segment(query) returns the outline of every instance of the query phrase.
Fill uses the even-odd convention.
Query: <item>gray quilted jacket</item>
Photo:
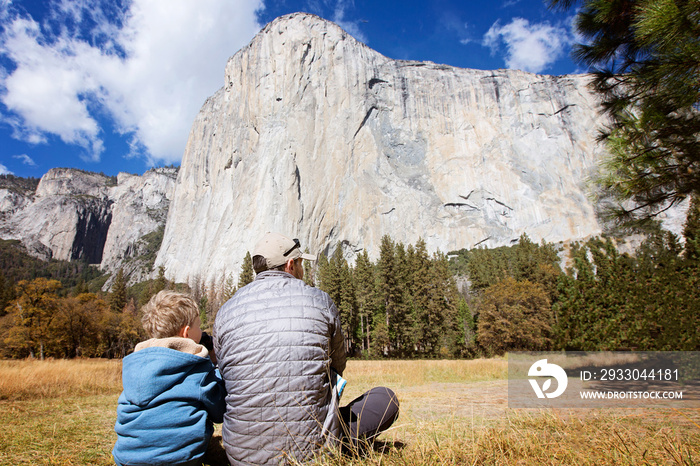
[[[258,274],[254,282],[242,288],[218,311],[214,327],[214,343],[219,367],[225,382],[227,407],[223,427],[223,440],[230,464],[275,464],[308,460],[323,446],[336,444],[341,425],[337,416],[338,400],[331,374],[331,368],[341,375],[346,365],[344,341],[337,309],[328,295],[285,272],[268,271]]]

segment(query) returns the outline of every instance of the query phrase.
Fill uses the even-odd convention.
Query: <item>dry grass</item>
[[[92,395],[88,396],[69,396],[28,401],[0,401],[0,423],[11,428],[0,429],[0,466],[18,465],[113,465],[111,450],[116,439],[113,429],[116,416],[117,395]]]
[[[107,394],[119,393],[121,389],[121,360],[82,359],[72,360],[40,360],[0,360],[0,400],[31,400],[39,398],[51,398],[67,396]]]
[[[466,361],[349,361],[345,375],[349,383],[342,398],[345,403],[373,386],[384,385],[395,389],[401,404],[401,415],[395,425],[381,436],[377,448],[366,456],[327,456],[318,461],[324,465],[460,465],[479,464],[498,465],[581,464],[585,465],[660,464],[692,465],[700,463],[700,410],[579,410],[559,411],[513,410],[507,408],[507,363],[501,359]],[[13,427],[0,430],[0,465],[112,465],[111,449],[116,439],[113,428],[120,385],[120,361],[0,361],[0,424]],[[219,459],[208,462],[211,466],[225,464],[219,451]],[[214,436],[217,444],[221,442],[219,426]]]
[[[355,385],[361,387],[371,387],[381,385],[399,389],[406,387],[422,386],[432,383],[467,383],[506,379],[508,374],[508,368],[506,359],[496,358],[494,359],[457,360],[399,360],[373,361],[351,360],[345,372],[346,378],[353,383],[348,384],[348,390]],[[366,388],[361,388],[358,394],[363,392]]]

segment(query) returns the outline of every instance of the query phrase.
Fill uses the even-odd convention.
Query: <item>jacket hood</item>
[[[135,352],[148,348],[157,347],[161,347],[168,348],[182,352],[195,355],[202,357],[208,357],[208,350],[203,345],[199,344],[188,338],[176,337],[171,337],[167,338],[154,338],[138,343],[135,348]]]
[[[130,403],[140,406],[146,406],[161,393],[175,388],[183,382],[190,372],[208,356],[207,349],[187,338],[173,337],[161,339],[153,339],[142,342],[137,345],[134,352],[123,359],[122,379],[123,389],[123,394]]]

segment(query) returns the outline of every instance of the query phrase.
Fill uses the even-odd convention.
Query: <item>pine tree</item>
[[[683,200],[692,193],[700,194],[700,111],[700,80],[697,75],[700,64],[700,23],[697,19],[699,6],[697,0],[550,0],[551,5],[567,8],[580,3],[575,27],[585,40],[575,48],[575,56],[582,64],[595,70],[594,88],[602,97],[603,107],[613,123],[601,131],[601,139],[607,141],[611,155],[600,183],[604,190],[618,199],[621,205],[612,213],[622,219],[647,218]],[[632,208],[624,208],[623,203],[632,200],[636,205]]]
[[[330,258],[323,273],[323,280],[321,284],[321,289],[329,294],[329,295],[340,311],[343,297],[342,291],[343,283],[342,271],[345,261],[342,254],[342,248],[340,243],[338,243],[333,254]]]
[[[684,225],[683,235],[685,239],[684,254],[686,259],[690,261],[700,262],[700,194],[692,198],[687,214],[686,221]]]
[[[209,306],[209,299],[206,292],[200,299],[197,304],[198,304],[199,313],[201,325],[204,330],[208,325],[208,316],[207,314]]]
[[[378,280],[378,294],[381,306],[374,318],[376,334],[375,341],[381,341],[384,346],[383,348],[374,348],[374,351],[379,354],[387,354],[391,349],[389,343],[393,341],[392,329],[393,323],[392,319],[400,300],[402,291],[398,279],[398,267],[396,263],[395,251],[395,247],[394,243],[388,235],[382,237],[380,245],[380,256],[377,264]]]
[[[76,296],[81,295],[79,294],[89,293],[89,289],[87,283],[81,278],[76,285],[73,290],[73,295]]]
[[[635,266],[633,273],[635,287],[631,287],[626,294],[630,302],[628,314],[620,317],[619,321],[626,333],[628,341],[627,345],[642,350],[680,350],[687,349],[682,342],[688,331],[687,327],[694,319],[686,314],[695,306],[685,302],[685,297],[695,295],[697,300],[700,296],[697,290],[683,290],[691,277],[687,277],[684,270],[680,244],[674,234],[666,231],[660,231],[651,235],[637,248]],[[697,324],[692,332],[697,333]]]
[[[7,295],[6,288],[8,284],[4,274],[0,272],[0,317],[6,315],[7,311],[6,309],[10,302]]]
[[[466,264],[467,274],[471,283],[471,288],[477,292],[499,282],[508,275],[508,262],[507,257],[509,254],[509,248],[498,248],[494,249],[478,248],[465,252],[464,257]]]
[[[338,243],[330,260],[326,261],[323,255],[319,261],[319,288],[327,293],[333,301],[339,312],[345,336],[347,354],[352,354],[355,348],[362,346],[359,337],[359,326],[352,273],[348,264],[343,256],[341,243]]]
[[[455,353],[465,354],[466,353],[474,353],[476,342],[476,324],[471,310],[466,301],[462,298],[459,302],[458,309],[458,315],[459,331],[456,333],[458,338],[455,342]]]
[[[569,350],[580,350],[582,345],[586,338],[585,332],[588,325],[588,317],[590,313],[587,307],[587,300],[596,288],[594,268],[588,257],[588,249],[578,243],[574,243],[570,248],[569,253],[572,263],[567,269],[565,274],[559,277],[558,286],[557,302],[553,307],[556,324],[553,331],[555,340],[554,346],[558,349]]]
[[[371,347],[371,342],[370,338],[372,325],[372,318],[378,310],[376,288],[376,280],[374,271],[374,267],[369,258],[367,250],[363,250],[363,252],[357,256],[353,276],[353,280],[355,287],[355,301],[357,304],[359,323],[359,335],[362,342],[362,351],[369,351]]]
[[[341,296],[340,303],[340,309],[341,320],[344,325],[344,331],[346,342],[346,353],[350,355],[354,354],[356,349],[361,348],[362,342],[360,338],[360,327],[355,299],[355,293],[354,284],[352,278],[352,273],[346,260],[343,258],[340,270]]]
[[[11,279],[6,279],[5,282],[3,293],[0,297],[0,303],[4,303],[4,307],[0,311],[0,315],[4,315],[8,312],[7,307],[17,298],[15,282]]]
[[[329,273],[329,262],[327,257],[324,253],[318,254],[317,265],[316,264],[317,269],[316,286],[320,289],[324,290],[324,282],[327,282],[329,279],[328,275]]]
[[[239,289],[248,284],[253,282],[255,277],[253,268],[252,259],[250,252],[247,252],[242,263],[238,281],[238,287]]]
[[[154,295],[163,290],[167,289],[170,285],[168,281],[165,276],[165,269],[162,265],[158,269],[158,275],[155,281],[153,286],[152,295]]]
[[[394,350],[397,355],[406,356],[414,352],[414,336],[412,332],[413,311],[412,306],[412,292],[411,288],[412,272],[409,260],[409,253],[403,243],[395,243],[394,250],[394,259],[395,283],[396,289],[394,294],[395,300],[392,305],[390,334]]]
[[[123,358],[132,350],[138,342],[143,340],[147,337],[138,317],[135,302],[131,299],[119,317],[118,326],[116,337],[117,356]],[[100,306],[100,302],[96,301],[93,305],[97,310]]]
[[[207,301],[204,310],[204,317],[200,316],[201,326],[202,330],[210,331],[214,321],[217,312],[223,303],[222,300],[222,291],[215,278],[212,277],[207,288]]]
[[[233,273],[226,273],[223,288],[222,300],[223,304],[233,297],[237,290],[235,277],[234,277]]]
[[[431,273],[437,286],[432,288],[435,297],[434,305],[438,314],[434,318],[440,329],[438,354],[443,357],[460,354],[461,348],[462,323],[459,318],[459,305],[463,300],[458,291],[455,278],[450,271],[447,256],[437,251],[432,258]]]
[[[518,281],[527,280],[531,282],[541,284],[547,291],[551,298],[556,293],[556,287],[557,277],[562,273],[559,265],[560,259],[558,255],[559,250],[552,244],[543,242],[539,245],[531,241],[527,235],[523,234],[519,239],[518,243],[512,248],[513,258],[512,270],[510,274]]]
[[[124,276],[123,269],[120,268],[117,273],[112,285],[110,298],[109,302],[109,306],[112,311],[116,313],[121,312],[127,304],[127,292],[126,281]]]
[[[667,231],[652,231],[631,257],[617,252],[612,241],[595,239],[572,249],[574,264],[560,280],[558,300],[554,307],[556,320],[555,329],[557,348],[573,350],[615,350],[623,348],[650,351],[692,351],[700,348],[700,275],[697,261],[688,260],[677,238]]]
[[[439,334],[442,329],[436,326],[434,311],[431,300],[435,298],[434,288],[440,286],[437,278],[433,274],[434,270],[428,255],[425,242],[420,238],[416,244],[416,248],[409,248],[409,264],[411,275],[410,280],[407,284],[407,288],[411,290],[412,314],[412,330],[413,342],[418,351],[425,354],[433,354],[439,339]]]
[[[630,347],[630,335],[634,333],[629,324],[629,316],[634,315],[634,305],[631,298],[637,291],[637,275],[634,261],[628,254],[620,254],[611,239],[602,240],[595,238],[582,245],[574,245],[571,249],[573,264],[560,279],[558,301],[553,307],[556,322],[554,328],[556,347],[569,350],[614,350]]]

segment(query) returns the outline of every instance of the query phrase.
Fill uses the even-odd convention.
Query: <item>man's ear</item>
[[[285,265],[285,272],[289,273],[293,275],[293,271],[296,265],[294,259],[289,259]]]
[[[184,326],[183,326],[178,333],[178,336],[185,338],[189,338],[189,336],[190,326],[188,325]]]

